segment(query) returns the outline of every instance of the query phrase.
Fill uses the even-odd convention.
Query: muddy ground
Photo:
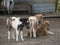
[[[19,41],[17,42],[11,38],[9,41],[7,38],[7,32],[8,30],[6,26],[6,20],[4,19],[0,19],[0,45],[60,45],[60,18],[46,18],[43,20],[47,20],[50,21],[50,30],[55,33],[54,35],[42,36],[38,37],[35,39],[24,36],[25,41],[23,43],[20,38],[19,36]],[[26,16],[25,15],[25,17],[26,17]],[[25,28],[25,30],[26,30],[26,29]]]

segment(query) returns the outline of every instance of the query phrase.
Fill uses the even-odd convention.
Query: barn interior
[[[60,0],[14,0],[14,6],[12,12],[12,14],[8,14],[7,10],[6,12],[4,8],[4,6],[3,8],[1,4],[2,0],[0,0],[0,45],[60,45]],[[7,31],[8,31],[6,24],[6,19],[9,17],[14,16],[23,18],[27,18],[33,15],[35,15],[36,14],[43,14],[44,18],[44,21],[47,20],[50,22],[50,31],[54,32],[56,34],[52,35],[44,36],[37,37],[37,39],[35,39],[28,37],[24,36],[25,41],[23,43],[21,40],[19,35],[19,41],[17,42],[11,38],[11,40],[9,40],[7,39],[8,35]],[[24,28],[25,31],[29,29]]]

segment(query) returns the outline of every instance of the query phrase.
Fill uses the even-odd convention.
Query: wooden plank
[[[31,5],[29,3],[23,2],[19,2],[17,3],[16,3],[13,10],[31,10]]]

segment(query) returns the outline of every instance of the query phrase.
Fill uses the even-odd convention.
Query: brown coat
[[[45,21],[42,25],[41,27],[38,27],[37,32],[37,36],[41,35],[46,36],[48,35],[47,31],[47,27],[49,23],[48,21]]]

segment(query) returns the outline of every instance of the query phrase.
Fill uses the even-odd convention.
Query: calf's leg
[[[11,28],[9,26],[8,31],[8,39],[10,39]]]
[[[23,31],[20,32],[21,40],[24,41],[23,35]]]
[[[36,31],[33,27],[33,37],[36,38]]]
[[[10,39],[10,31],[8,31],[8,39]]]
[[[30,37],[32,37],[32,27],[30,30]]]
[[[16,30],[16,41],[18,41],[19,31],[20,30]]]

